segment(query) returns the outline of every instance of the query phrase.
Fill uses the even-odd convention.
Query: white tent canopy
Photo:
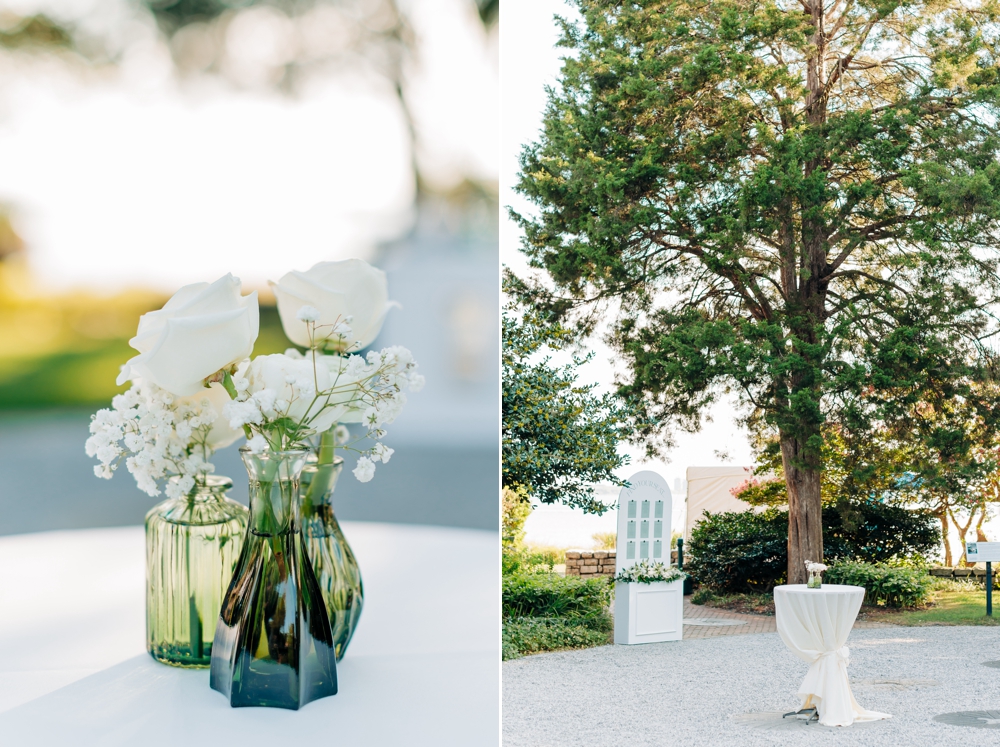
[[[693,525],[701,519],[707,510],[715,513],[722,512],[745,511],[749,508],[748,504],[734,497],[730,491],[753,476],[753,468],[737,466],[719,466],[715,467],[688,467],[686,471],[687,487],[686,506],[685,541],[689,541]]]

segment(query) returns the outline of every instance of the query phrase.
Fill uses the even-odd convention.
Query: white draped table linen
[[[810,666],[797,694],[802,700],[802,708],[816,706],[820,723],[827,726],[848,726],[857,721],[869,721],[892,718],[887,714],[867,710],[858,705],[851,691],[847,670],[849,650],[845,645],[864,598],[864,588],[856,586],[824,584],[816,590],[801,584],[774,587],[774,598],[777,630],[783,642],[797,656]]]

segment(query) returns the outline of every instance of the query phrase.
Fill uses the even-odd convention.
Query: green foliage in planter
[[[925,569],[878,563],[840,561],[831,565],[823,575],[823,583],[853,585],[865,588],[865,604],[878,605],[895,608],[914,607],[926,602],[932,589],[933,581]]]
[[[503,577],[502,608],[504,618],[535,617],[584,617],[604,614],[610,604],[613,587],[607,577],[583,578],[575,576],[564,577],[554,574],[538,573],[521,574]]]
[[[684,569],[700,583],[718,591],[737,592],[766,592],[784,580],[787,568],[788,512],[772,508],[759,513],[745,512],[709,514],[695,525],[688,548],[689,558]],[[822,519],[825,557],[878,562],[931,552],[937,546],[939,535],[933,519],[926,512],[910,510],[871,500],[824,506]]]

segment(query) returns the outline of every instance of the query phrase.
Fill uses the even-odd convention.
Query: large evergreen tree
[[[874,391],[919,391],[927,380],[967,375],[978,353],[998,286],[996,266],[1000,220],[1000,71],[998,61],[1000,5],[994,0],[574,0],[583,21],[563,24],[563,45],[569,49],[558,86],[550,90],[541,138],[523,152],[519,189],[538,209],[519,218],[525,231],[524,252],[549,280],[521,284],[522,296],[591,330],[599,319],[611,320],[609,339],[629,368],[622,390],[640,410],[638,436],[665,444],[672,426],[697,427],[700,412],[724,387],[736,390],[756,416],[778,433],[789,501],[789,583],[805,581],[803,560],[822,558],[820,479],[823,424],[848,409],[853,417],[872,410],[856,404]]]

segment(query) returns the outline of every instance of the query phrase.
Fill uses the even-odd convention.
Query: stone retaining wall
[[[593,551],[575,550],[566,551],[565,575],[589,576],[593,575],[610,576],[615,576],[616,550]],[[671,553],[671,563],[676,563],[677,558],[675,549]]]
[[[571,550],[566,552],[566,562],[565,571],[566,575],[589,576],[597,575],[602,576],[615,576],[616,550],[593,551]]]
[[[986,574],[985,568],[971,567],[964,568],[936,567],[929,570],[930,576],[941,577],[967,578],[972,577],[979,580],[985,580]],[[994,580],[996,584],[999,568],[993,570]]]

